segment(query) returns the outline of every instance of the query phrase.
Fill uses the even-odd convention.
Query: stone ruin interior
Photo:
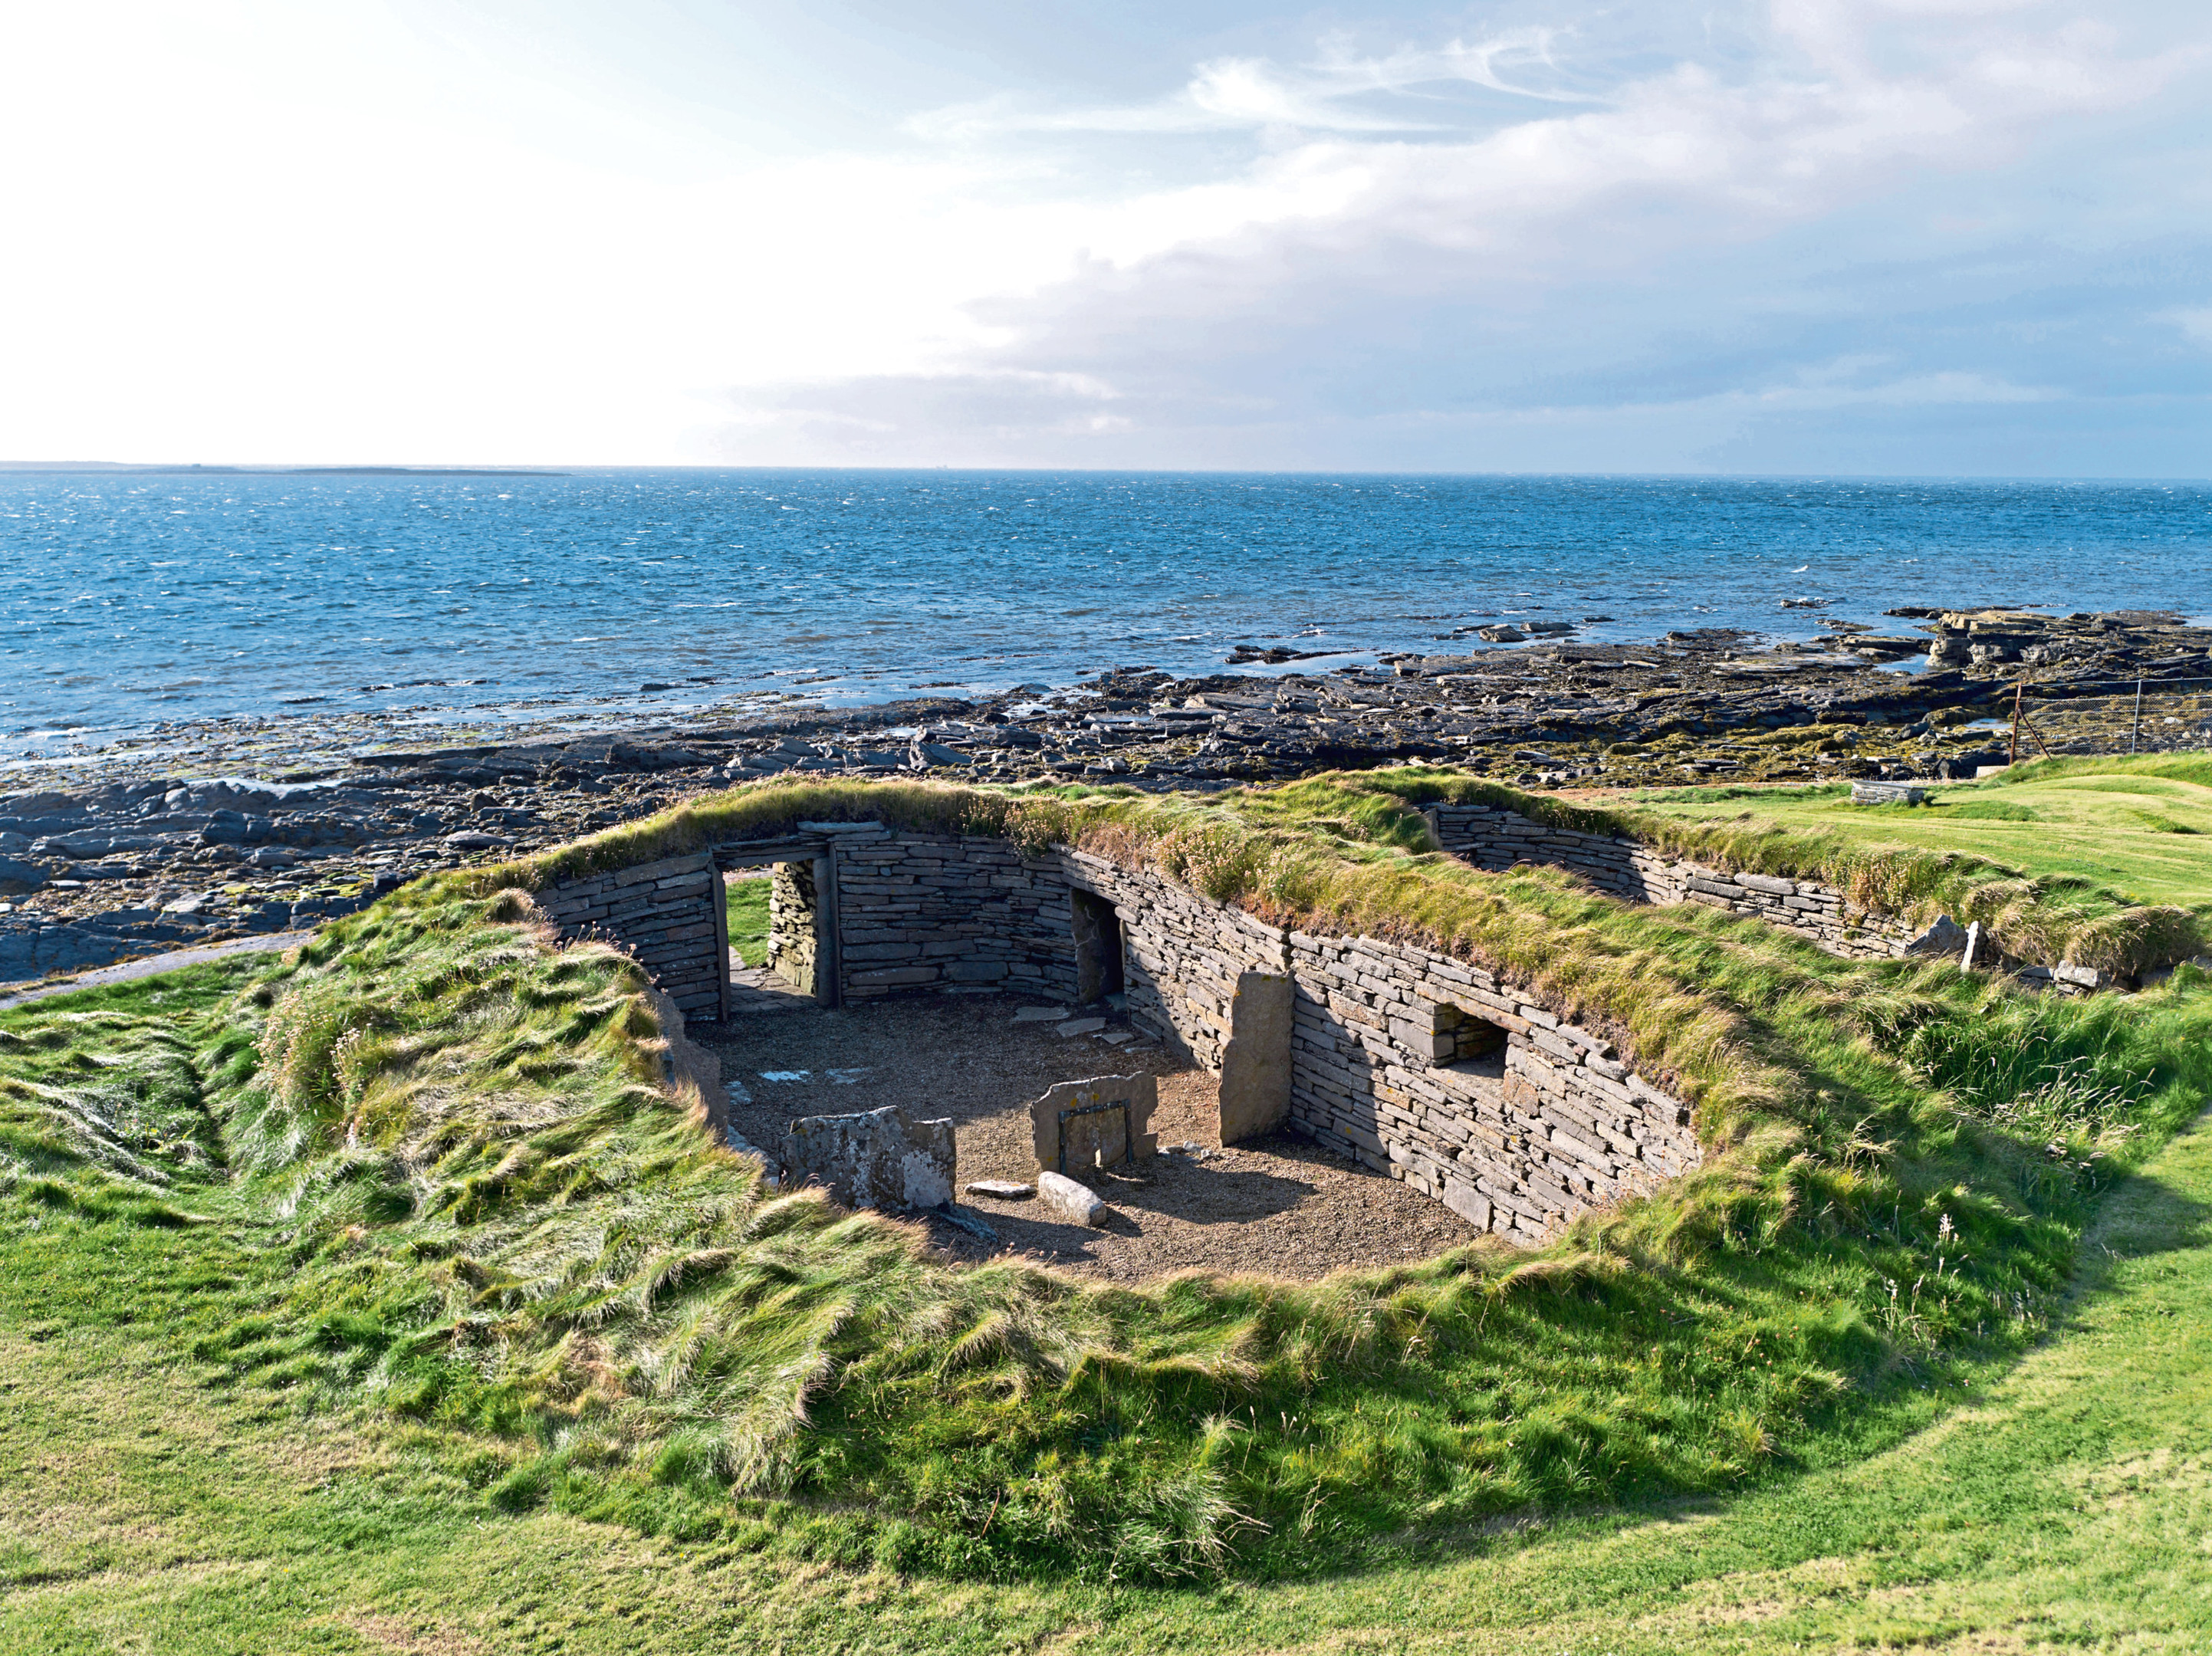
[[[1517,1247],[1545,1240],[1580,1212],[1650,1188],[1700,1160],[1688,1109],[1625,1064],[1602,1034],[1582,1029],[1471,964],[1400,943],[1281,931],[1148,870],[1132,870],[1067,846],[1030,855],[1005,841],[843,822],[804,824],[778,839],[725,844],[556,887],[538,901],[563,930],[614,936],[638,956],[720,1067],[714,1125],[787,1186],[820,1185],[837,1202],[915,1217],[959,1258],[1019,1253],[1122,1281],[1194,1267],[1307,1277],[1427,1256],[1486,1233]],[[733,959],[726,929],[726,882],[771,881],[767,959],[751,967]]]

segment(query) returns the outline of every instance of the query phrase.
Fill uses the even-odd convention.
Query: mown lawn
[[[316,1416],[179,1357],[171,1331],[131,1320],[133,1278],[199,1274],[211,1303],[241,1290],[240,1234],[222,1226],[177,1232],[109,1227],[113,1281],[61,1299],[34,1265],[0,1285],[0,1650],[47,1653],[472,1652],[1495,1652],[1547,1656],[1913,1647],[1942,1651],[2202,1651],[2212,1611],[2212,1133],[2200,1125],[2107,1197],[2055,1336],[1960,1404],[1905,1400],[1866,1424],[1874,1453],[1811,1473],[1778,1476],[1748,1495],[1588,1515],[1527,1529],[1403,1538],[1390,1558],[1332,1577],[1181,1588],[956,1584],[797,1562],[764,1551],[654,1538],[551,1511],[510,1516],[485,1495],[486,1469],[464,1441],[356,1414]]]
[[[2015,775],[1936,790],[1924,807],[1853,806],[1845,790],[1685,790],[1627,797],[1638,809],[1692,822],[1742,816],[1766,820],[1787,828],[1820,829],[1865,843],[1963,853],[1989,858],[2039,880],[2080,880],[2113,889],[2133,902],[2176,904],[2201,910],[2212,906],[2212,761],[2203,755],[2160,755],[2133,759],[2070,760],[2021,766]]]

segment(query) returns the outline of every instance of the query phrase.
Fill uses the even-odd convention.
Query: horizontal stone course
[[[1439,804],[1426,810],[1442,849],[1485,869],[1501,872],[1521,862],[1567,867],[1584,875],[1599,889],[1627,901],[1662,905],[1697,902],[1761,919],[1809,938],[1827,951],[1846,958],[1897,958],[1917,933],[1907,923],[1888,917],[1851,913],[1842,893],[1814,882],[1721,870],[1665,856],[1631,839],[1600,836],[1541,823],[1501,807]]]

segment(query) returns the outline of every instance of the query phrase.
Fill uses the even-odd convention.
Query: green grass
[[[771,882],[768,877],[732,878],[726,881],[726,916],[728,940],[742,965],[757,968],[765,963],[770,931],[769,902]]]
[[[2212,982],[2191,969],[2134,1000],[2042,1001],[1936,966],[1844,963],[1751,920],[1607,902],[1558,875],[1487,876],[1431,853],[1401,791],[1455,783],[1397,771],[1196,804],[1069,789],[1012,796],[908,785],[752,788],[532,862],[418,883],[274,965],[52,1000],[0,1016],[0,1210],[15,1290],[51,1315],[144,1329],[269,1404],[416,1433],[499,1513],[550,1513],[732,1553],[1007,1580],[1291,1578],[1392,1558],[1401,1538],[1600,1503],[1740,1490],[1837,1460],[2024,1346],[2061,1289],[2097,1191],[2149,1152],[2212,1091]],[[907,1228],[762,1190],[750,1164],[708,1143],[694,1107],[660,1090],[655,1030],[635,966],[598,945],[551,946],[523,889],[557,871],[761,825],[872,811],[1139,860],[1286,921],[1415,937],[1484,961],[1613,1030],[1640,1065],[1697,1100],[1708,1166],[1647,1200],[1586,1219],[1534,1255],[1484,1244],[1417,1265],[1311,1284],[1193,1277],[1132,1290],[1062,1279],[1014,1259],[963,1271],[933,1263]]]
[[[1309,1578],[1150,1586],[1042,1578],[986,1586],[807,1560],[777,1541],[640,1530],[549,1506],[518,1513],[495,1494],[514,1452],[362,1410],[317,1412],[181,1354],[170,1315],[212,1324],[255,1298],[255,1226],[240,1220],[174,1232],[64,1215],[8,1233],[12,1271],[0,1274],[0,1649],[65,1655],[144,1648],[177,1656],[305,1652],[909,1653],[1421,1652],[1573,1656],[1846,1649],[2197,1651],[2212,1611],[2212,1135],[2200,1127],[2106,1195],[2048,1340],[2014,1365],[1985,1365],[1947,1392],[1909,1383],[1858,1419],[1827,1466],[1773,1473],[1739,1496],[1645,1503],[1498,1527],[1412,1529]]]
[[[2124,904],[2174,904],[2202,913],[2212,909],[2212,761],[2201,755],[2148,755],[2140,757],[2036,761],[1978,785],[1938,787],[1924,807],[1853,807],[1845,789],[1732,791],[1739,812],[1790,828],[1836,836],[1867,846],[1894,846],[1990,859],[2044,883],[2069,883],[2109,890]],[[1714,798],[1684,798],[1671,793],[1638,798],[1640,809],[1691,823],[1710,819]]]

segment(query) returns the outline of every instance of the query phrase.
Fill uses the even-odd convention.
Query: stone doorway
[[[1125,944],[1121,920],[1111,901],[1079,888],[1071,891],[1076,959],[1078,1001],[1085,1004],[1122,995],[1126,989]]]
[[[713,899],[719,951],[724,971],[724,1011],[767,1010],[760,997],[802,996],[822,1006],[836,1007],[842,1000],[842,949],[838,931],[838,870],[834,848],[806,840],[720,845],[712,853],[716,874]],[[768,889],[765,958],[738,960],[729,944],[729,896],[733,877],[746,883],[765,879]]]

